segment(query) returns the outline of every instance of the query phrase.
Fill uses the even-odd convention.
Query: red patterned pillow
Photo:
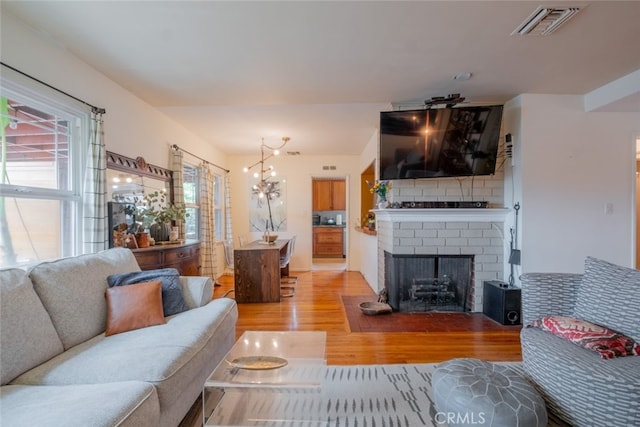
[[[617,357],[636,355],[640,355],[640,344],[634,342],[634,340],[620,333],[599,325],[577,319],[559,316],[549,316],[533,321],[530,326],[537,327],[563,338],[587,349],[598,352],[603,359],[611,359]]]

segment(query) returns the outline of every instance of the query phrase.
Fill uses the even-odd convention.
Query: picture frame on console
[[[136,223],[135,213],[136,209],[135,205],[131,203],[115,202],[107,202],[108,217],[107,215],[109,232],[108,237],[109,248],[124,246],[123,243],[118,241],[117,233],[135,233]]]

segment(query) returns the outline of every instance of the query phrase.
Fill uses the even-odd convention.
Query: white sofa
[[[235,301],[227,298],[211,300],[213,285],[208,277],[180,277],[184,297],[188,310],[166,318],[166,324],[105,336],[107,309],[105,296],[108,275],[141,270],[129,249],[117,248],[93,254],[67,258],[42,263],[29,270],[11,269],[0,271],[0,426],[177,426],[197,398],[207,377],[233,344],[238,313]]]

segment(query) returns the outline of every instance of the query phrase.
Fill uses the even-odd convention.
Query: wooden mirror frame
[[[136,159],[108,151],[106,151],[107,159],[106,165],[108,169],[116,170],[128,173],[150,178],[169,183],[169,196],[168,201],[173,204],[174,198],[174,192],[172,174],[171,170],[147,163],[143,157],[139,156]]]
[[[106,151],[107,159],[107,168],[117,170],[124,172],[152,178],[170,183],[171,191],[171,196],[173,195],[172,176],[172,171],[164,168],[146,163],[145,159],[140,156],[135,159],[108,151]]]

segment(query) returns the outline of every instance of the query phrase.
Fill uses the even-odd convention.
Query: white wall
[[[514,249],[521,250],[522,238],[522,225],[521,216],[516,220],[514,205],[517,203],[521,205],[521,192],[522,184],[521,167],[517,166],[522,164],[520,145],[522,139],[521,130],[521,111],[520,98],[515,98],[506,103],[503,112],[503,130],[504,134],[511,134],[513,151],[511,159],[506,159],[504,167],[504,205],[511,210],[504,223],[505,257],[505,265],[503,277],[508,283],[512,277],[514,285],[520,287],[520,282],[519,277],[522,272],[521,264],[512,266],[508,262],[510,254],[511,229],[514,229]]]
[[[147,162],[163,167],[168,167],[169,146],[175,144],[211,161],[224,166],[227,156],[196,136],[164,114],[155,109],[80,60],[64,48],[27,27],[11,14],[3,10],[1,18],[0,39],[0,50],[2,62],[89,103],[107,109],[104,118],[105,142],[108,150],[131,157],[143,156]]]
[[[515,197],[522,200],[522,272],[544,271],[582,272],[586,255],[598,257],[620,265],[633,266],[632,248],[634,241],[632,230],[634,166],[634,139],[640,128],[640,115],[636,113],[624,113],[584,112],[583,96],[540,95],[524,94],[515,101],[520,107],[520,132],[515,144],[519,151],[515,168],[521,177],[520,191]],[[613,208],[610,214],[604,213],[607,203]]]
[[[359,183],[358,156],[307,156],[303,154],[298,156],[277,156],[267,163],[273,165],[279,176],[286,178],[287,230],[277,234],[283,236],[296,235],[296,246],[291,262],[291,269],[295,271],[307,271],[311,269],[312,259],[312,178],[321,177],[339,177],[347,179],[347,211],[345,221],[348,228],[347,237],[349,243],[353,233],[351,229],[353,213],[359,211],[359,195],[355,194],[353,182]],[[236,245],[238,244],[237,236],[250,234],[249,212],[251,173],[246,174],[242,172],[243,167],[253,164],[260,159],[260,141],[256,139],[256,156],[228,156],[228,166],[231,171],[231,194],[233,230]],[[295,140],[291,139],[287,147],[295,151]],[[352,269],[350,259],[350,249],[347,255],[348,268]],[[322,166],[335,166],[335,170],[323,170]],[[254,231],[252,238],[258,238],[262,233]]]
[[[351,248],[350,252],[353,270],[359,270],[373,291],[377,293],[384,285],[378,281],[378,240],[377,236],[368,235],[360,232],[352,231]],[[351,215],[352,219],[351,230],[353,230],[355,225],[355,217],[359,216],[361,195],[360,174],[366,170],[377,158],[378,149],[379,133],[376,131],[367,144],[360,156],[358,164],[359,171],[357,176],[352,185],[354,192],[357,192],[357,203],[355,206],[354,214]]]

